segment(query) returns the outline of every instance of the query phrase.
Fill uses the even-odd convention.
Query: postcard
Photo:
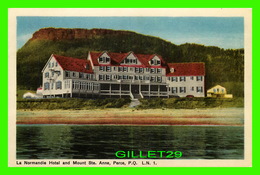
[[[252,9],[216,9],[138,8],[82,8],[78,9],[46,8],[39,9],[9,8],[8,51],[9,128],[8,126],[9,167],[248,167],[252,166],[252,89]]]

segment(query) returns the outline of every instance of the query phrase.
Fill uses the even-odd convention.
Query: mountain
[[[181,45],[177,45],[157,37],[144,35],[129,31],[102,29],[75,29],[53,28],[44,28],[35,32],[32,37],[22,48],[17,51],[17,84],[19,89],[35,89],[42,84],[41,70],[52,53],[60,55],[85,59],[87,55],[88,51],[99,51],[120,52],[126,52],[133,51],[134,53],[147,54],[159,54],[168,62],[205,62],[206,66],[206,89],[217,84],[221,84],[227,88],[229,93],[232,93],[236,96],[243,96],[244,66],[244,49],[224,49],[213,46],[207,46],[187,43]]]

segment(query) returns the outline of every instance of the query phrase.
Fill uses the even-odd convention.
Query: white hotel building
[[[59,97],[101,98],[100,97],[112,98],[131,97],[132,99],[137,98],[168,97],[178,96],[183,97],[189,96],[194,97],[205,97],[205,67],[204,63],[166,63],[161,56],[154,54],[152,55],[136,54],[132,52],[124,53],[112,53],[104,51],[106,52],[89,52],[87,58],[88,59],[81,59],[61,56],[52,54],[44,67],[42,71],[43,79],[42,85],[43,89],[42,93],[44,98]]]

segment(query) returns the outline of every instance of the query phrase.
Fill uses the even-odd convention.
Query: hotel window
[[[145,78],[144,76],[145,80],[150,80],[149,76],[145,76]]]
[[[70,77],[70,74],[67,70],[65,73],[65,77]]]
[[[137,60],[135,59],[133,59],[133,63],[136,64],[137,62]]]
[[[54,75],[54,71],[52,71],[52,78]]]
[[[100,71],[104,71],[104,67],[102,66],[100,66],[99,69]]]
[[[135,75],[135,80],[138,80],[138,76]]]
[[[157,78],[157,82],[161,82],[162,81],[162,77],[158,76]]]
[[[118,67],[118,72],[122,72],[123,71],[123,67]]]
[[[132,65],[133,61],[131,58],[129,61]]]
[[[155,73],[155,69],[153,68],[151,68],[151,73]]]
[[[201,92],[203,92],[203,87],[198,87],[196,88],[198,93]]]
[[[191,91],[194,91],[194,87],[191,87]]]
[[[139,73],[139,68],[135,67],[135,72]]]
[[[76,77],[76,74],[77,73],[73,72],[73,77]]]
[[[113,70],[116,71],[116,67],[113,67]]]
[[[90,70],[90,65],[88,64],[86,64],[86,70]]]
[[[90,75],[88,73],[86,76],[86,79],[90,79]]]
[[[84,78],[84,74],[80,72],[79,74],[79,78]]]
[[[110,61],[109,57],[106,57],[106,63],[108,63]]]
[[[49,61],[48,67],[50,68],[51,67],[51,63]]]
[[[160,60],[157,60],[157,65],[160,65],[161,64]]]
[[[48,78],[49,76],[49,72],[46,72],[45,74],[45,78]]]
[[[82,84],[83,86],[82,82],[79,82],[79,89],[82,89],[83,88]]]
[[[106,80],[111,80],[111,76],[110,75],[106,75]]]
[[[44,90],[48,90],[49,88],[49,82],[45,82],[47,83],[44,83]]]
[[[140,73],[142,73],[144,72],[144,68],[140,68],[139,72],[140,70]]]
[[[178,82],[178,77],[172,77],[172,81],[171,79],[172,83],[173,81]]]
[[[161,73],[161,68],[157,68],[157,73]]]
[[[143,76],[139,76],[139,80],[143,80]]]
[[[154,60],[153,59],[150,61],[151,65],[155,64],[154,63]]]
[[[99,75],[99,80],[103,80],[103,75]]]
[[[54,67],[54,62],[52,62],[52,67]]]
[[[192,80],[194,80],[194,77],[192,76],[189,78]]]
[[[132,67],[128,68],[131,70],[128,70],[132,72],[133,70],[133,68]]]
[[[75,89],[79,89],[79,82],[77,80],[75,83]]]
[[[151,76],[151,81],[154,82],[155,81],[155,77],[153,76]]]
[[[99,57],[99,62],[103,62],[103,61],[102,57]]]
[[[180,93],[186,93],[186,87],[180,87]]]
[[[133,80],[133,76],[131,75],[129,75],[128,79],[131,80]]]
[[[146,68],[146,72],[150,72],[150,69],[148,68]]]
[[[119,75],[118,78],[120,80],[122,80],[122,75]]]
[[[197,76],[197,81],[202,81],[203,79],[203,77],[201,76]]]
[[[182,81],[186,81],[186,77],[182,76],[180,78],[180,83]]]
[[[127,72],[128,71],[128,67],[123,67],[123,72]]]
[[[56,62],[55,64],[56,68],[58,66],[58,62]]]
[[[109,66],[107,66],[106,69],[107,72],[111,72],[111,67]]]
[[[113,79],[116,79],[114,80],[118,79],[118,76],[117,75],[113,75]]]
[[[172,87],[172,93],[176,94],[178,91],[177,87]]]
[[[56,89],[62,89],[62,82],[61,81],[57,81],[56,84]]]
[[[123,75],[123,78],[124,80],[129,78],[128,77],[127,75]]]
[[[86,87],[86,82],[82,82],[82,89],[84,89],[85,91]]]

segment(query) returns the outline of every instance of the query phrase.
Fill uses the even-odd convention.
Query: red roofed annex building
[[[204,63],[166,63],[161,56],[154,54],[150,55],[138,54],[134,54],[133,52],[123,53],[112,53],[104,51],[106,52],[89,52],[87,58],[88,59],[81,59],[61,56],[53,54],[51,56],[42,70],[43,78],[43,89],[42,93],[44,98],[57,97],[73,97],[92,98],[107,97],[112,98],[131,97],[132,99],[139,98],[166,97],[176,96],[183,97],[189,96],[200,97],[205,97],[205,67]]]

